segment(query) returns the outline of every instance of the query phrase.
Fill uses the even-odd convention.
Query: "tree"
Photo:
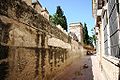
[[[89,37],[87,28],[87,24],[85,23],[84,22],[83,33],[83,40],[84,44],[87,44],[88,46],[89,42]]]
[[[83,32],[83,40],[84,44],[89,45],[93,47],[94,47],[93,42],[96,43],[96,36],[95,35],[89,36],[88,34],[87,25],[88,24],[84,23]],[[93,34],[93,30],[91,30],[92,32]]]
[[[56,13],[52,16],[50,18],[51,23],[52,23],[56,26],[57,25],[61,25],[63,29],[67,31],[67,21],[66,17],[63,12],[63,11],[60,6],[57,6],[57,8]]]
[[[60,6],[57,6],[56,15],[57,13],[58,17],[62,17],[64,14],[64,13]]]
[[[89,45],[93,47],[94,47],[93,43],[93,36],[91,37],[90,35],[89,37]]]
[[[66,16],[63,16],[63,20],[64,20],[63,26],[64,30],[68,31],[67,30],[67,21]]]
[[[90,30],[92,31],[92,36],[94,44],[95,46],[96,44],[96,36],[94,30],[95,29]]]
[[[92,34],[94,44],[96,45],[96,38],[95,33],[93,36]]]

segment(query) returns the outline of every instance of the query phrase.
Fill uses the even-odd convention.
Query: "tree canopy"
[[[67,21],[66,16],[65,16],[63,11],[60,6],[57,6],[57,8],[56,13],[52,16],[50,16],[50,20],[52,24],[57,25],[61,25],[63,29],[67,31]]]
[[[84,44],[89,44],[89,37],[87,28],[87,24],[85,23],[84,22],[83,33],[83,40]]]
[[[57,13],[58,17],[60,17],[64,16],[64,13],[60,6],[57,6],[56,15]]]
[[[93,41],[95,41],[95,36],[91,36],[93,37],[89,36],[88,32],[87,25],[88,24],[84,23],[83,32],[83,40],[84,44],[88,45],[93,46]]]

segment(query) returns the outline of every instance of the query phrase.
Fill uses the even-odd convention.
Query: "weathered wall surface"
[[[30,6],[32,5],[32,1],[36,1],[34,0],[21,0],[24,1]]]
[[[119,68],[117,63],[120,61],[116,60],[112,57],[106,57],[104,56],[102,60],[102,71],[104,74],[107,80],[119,80]]]
[[[25,2],[23,2],[20,0],[1,0],[0,3],[0,51],[0,80],[49,80],[62,70],[66,65],[70,64],[71,60],[72,57],[72,59],[78,55],[79,57],[82,52],[82,46],[76,42],[71,40],[72,39],[56,27],[50,25],[50,23],[42,16],[29,6],[27,6]]]

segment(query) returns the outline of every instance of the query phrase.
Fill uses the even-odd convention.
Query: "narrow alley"
[[[120,0],[70,0],[72,1],[64,0],[0,0],[0,80],[120,80]],[[56,7],[56,12],[55,10]]]
[[[96,55],[92,55],[90,56],[86,56],[79,58],[74,59],[71,65],[64,69],[64,71],[62,72],[53,79],[54,80],[106,80],[102,73],[101,74],[99,63]]]

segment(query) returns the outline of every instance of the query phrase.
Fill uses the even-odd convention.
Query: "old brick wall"
[[[76,42],[72,42],[71,38],[56,27],[51,25],[44,17],[36,12],[33,8],[29,6],[24,2],[23,2],[20,0],[1,0],[0,3],[0,50],[0,72],[3,74],[0,74],[0,80],[2,79],[3,80],[50,80],[58,73],[62,70],[64,69],[64,67],[70,63],[70,60],[71,56],[74,57],[74,55],[80,55],[82,51],[78,51],[77,54],[75,54],[71,46],[71,45],[74,46],[77,44],[76,48],[78,48],[75,50],[80,50],[80,45]],[[59,41],[56,44],[58,45],[54,45],[54,43],[49,41],[50,38],[55,38],[55,41]],[[49,46],[49,43],[53,43],[51,44]],[[66,45],[64,48],[63,46]],[[65,44],[63,45],[62,47],[62,44]]]

